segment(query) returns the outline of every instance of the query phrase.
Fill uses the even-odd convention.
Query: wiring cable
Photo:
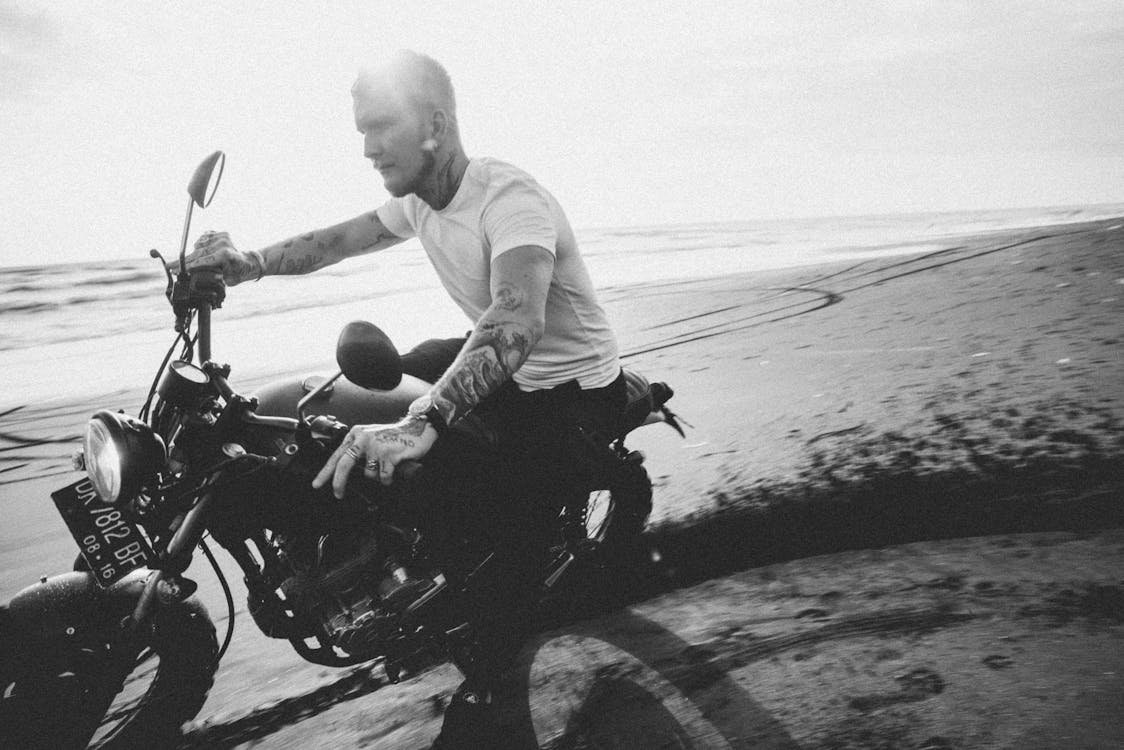
[[[213,568],[223,590],[228,610],[228,622],[226,635],[216,658],[216,663],[220,662],[228,648],[232,638],[234,626],[235,612],[231,589],[214,556],[204,539],[200,539],[199,546]]]

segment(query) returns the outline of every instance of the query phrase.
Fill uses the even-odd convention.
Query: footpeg
[[[546,590],[553,587],[565,572],[576,557],[570,551],[565,550],[548,566],[546,578],[544,579],[543,586]]]
[[[439,595],[447,587],[447,580],[444,575],[440,573],[428,582],[433,585],[404,610],[406,615],[411,615]]]

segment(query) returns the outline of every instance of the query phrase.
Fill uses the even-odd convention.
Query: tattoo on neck
[[[449,204],[454,196],[459,185],[460,178],[456,154],[450,153],[441,166],[430,171],[425,186],[417,191],[418,196],[436,210],[441,210]]]
[[[455,179],[453,176],[453,165],[456,158],[451,153],[439,171],[438,178],[438,194],[440,202],[445,206],[451,200],[456,188]]]

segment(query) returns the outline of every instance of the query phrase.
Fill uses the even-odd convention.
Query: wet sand
[[[677,389],[671,407],[693,425],[684,441],[662,425],[642,429],[629,443],[645,451],[657,489],[651,541],[663,559],[647,585],[655,593],[751,566],[848,549],[875,548],[894,543],[1015,531],[1089,530],[1122,525],[1124,473],[1124,219],[951,239],[938,251],[739,276],[606,289],[602,297],[621,337],[626,364]],[[9,520],[0,534],[0,594],[4,599],[43,573],[58,572],[73,558],[72,543],[50,502],[48,491],[71,480],[66,458],[87,414],[100,407],[135,409],[140,391],[129,391],[96,402],[32,405],[0,417],[0,499]],[[237,635],[199,720],[226,728],[261,704],[307,694],[340,679],[340,672],[302,664],[282,643],[267,641],[241,616]],[[192,569],[217,620],[223,614],[213,577],[196,562]],[[352,704],[377,713],[393,690]],[[285,746],[279,734],[265,746]],[[1096,585],[1121,586],[1109,576]],[[706,596],[691,599],[705,609]]]

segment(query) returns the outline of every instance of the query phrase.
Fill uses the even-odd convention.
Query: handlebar
[[[198,338],[197,343],[200,362],[208,362],[211,358],[211,305],[207,303],[202,303],[198,308],[197,314]]]
[[[220,272],[208,269],[199,269],[189,272],[183,271],[173,278],[169,271],[170,282],[166,294],[176,314],[176,330],[185,335],[192,311],[196,313],[196,345],[200,364],[207,370],[216,389],[228,404],[240,400],[247,404],[251,403],[235,392],[224,376],[230,371],[219,366],[207,367],[212,355],[211,324],[211,310],[221,307],[225,297],[225,283]],[[349,432],[350,426],[322,414],[307,421],[310,432],[337,445]],[[304,420],[303,416],[299,419],[259,416],[251,410],[239,410],[243,420],[250,424],[282,429],[298,429]],[[396,477],[407,480],[413,477],[421,467],[421,462],[408,460],[400,463],[396,469]],[[154,250],[153,257],[160,257]]]
[[[191,272],[183,271],[174,278],[165,266],[170,282],[165,293],[176,315],[175,331],[184,333],[193,310],[198,312],[198,342],[203,362],[210,358],[210,314],[212,310],[220,308],[225,298],[225,282],[220,271],[213,269],[198,269]],[[153,257],[159,257],[159,253],[152,251]]]

